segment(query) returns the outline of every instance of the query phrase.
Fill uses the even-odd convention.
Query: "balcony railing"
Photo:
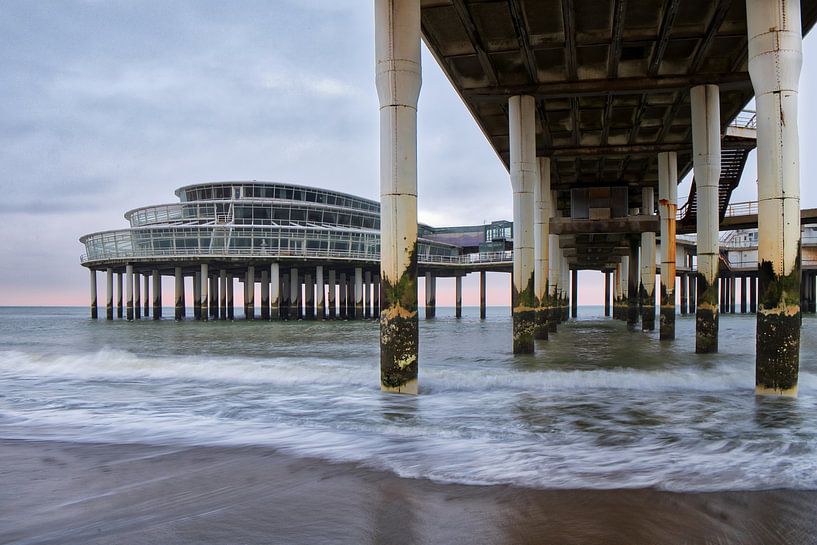
[[[756,112],[752,110],[743,110],[734,118],[730,124],[731,127],[750,129],[757,129],[757,119]]]

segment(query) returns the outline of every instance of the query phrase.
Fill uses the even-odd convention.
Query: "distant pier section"
[[[185,319],[188,306],[192,306],[196,320],[236,318],[234,298],[236,280],[244,291],[243,316],[249,319],[366,319],[379,317],[380,297],[380,203],[340,192],[289,184],[251,181],[191,184],[177,190],[178,203],[141,207],[124,213],[130,228],[92,233],[79,238],[85,249],[80,262],[90,270],[91,317],[98,318],[97,272],[105,278],[106,318],[162,318],[161,276],[175,277],[175,319]],[[457,291],[457,315],[461,315],[462,276],[480,271],[483,295],[486,271],[510,272],[512,264],[512,222],[500,221],[485,225],[438,228],[419,224],[417,250],[418,272],[427,278],[427,303],[433,313],[437,277],[454,277]],[[480,297],[484,317],[485,296]],[[260,303],[256,303],[256,291],[260,292]]]

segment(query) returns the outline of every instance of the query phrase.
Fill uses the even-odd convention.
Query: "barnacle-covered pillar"
[[[534,188],[535,211],[534,248],[535,259],[534,282],[536,302],[536,308],[534,334],[534,339],[548,340],[548,321],[551,304],[548,291],[549,247],[549,224],[551,212],[551,191],[550,187],[551,169],[551,161],[549,157],[538,157],[539,179]]]
[[[416,394],[418,390],[417,254],[417,105],[421,84],[420,47],[420,0],[375,0],[376,80],[380,109],[381,259],[381,310],[380,321],[381,355],[381,389],[385,391]]]
[[[799,0],[747,0],[749,70],[756,97],[757,127],[759,308],[757,313],[756,346],[756,393],[793,396],[797,394],[800,342],[800,201],[798,111],[798,92],[802,58],[801,12]]]
[[[676,220],[677,198],[677,152],[665,152],[658,154],[660,236],[661,240],[660,251],[661,269],[660,308],[659,327],[661,340],[671,340],[675,338],[675,287],[676,265]],[[682,275],[681,279],[682,291],[682,308],[685,314],[686,308],[686,291],[684,287],[685,279]]]
[[[513,352],[517,354],[522,353],[532,353],[534,349],[534,329],[537,304],[534,286],[534,191],[539,182],[539,168],[536,156],[535,105],[534,96],[514,96],[509,99],[509,110],[510,175],[513,192],[514,229],[512,306],[513,310]]]
[[[690,92],[693,142],[693,163],[697,194],[697,257],[698,267],[696,323],[696,353],[718,352],[718,331],[719,311],[718,288],[719,246],[719,182],[721,167],[720,121],[719,91],[717,85],[701,85],[692,88]]]

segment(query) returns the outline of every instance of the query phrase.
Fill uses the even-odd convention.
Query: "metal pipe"
[[[759,289],[760,299],[757,315],[756,394],[797,396],[799,365],[801,308],[799,299],[800,257],[800,200],[798,108],[799,80],[802,63],[801,9],[799,0],[747,0],[748,56],[749,71],[755,93],[757,117],[758,234]]]
[[[698,258],[696,328],[696,352],[702,353],[718,352],[718,337],[719,305],[717,290],[719,259],[719,183],[721,167],[720,115],[719,92],[717,85],[701,85],[692,88],[690,92],[692,120],[693,150],[693,163],[697,194],[697,254]]]

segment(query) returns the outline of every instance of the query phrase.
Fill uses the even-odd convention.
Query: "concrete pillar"
[[[150,274],[143,274],[143,287],[142,291],[143,303],[143,314],[146,319],[149,315],[150,303]]]
[[[202,320],[200,303],[201,295],[201,274],[199,270],[194,274],[193,281],[193,298],[194,320]]]
[[[689,314],[697,314],[697,274],[690,274],[688,278],[689,284]]]
[[[659,178],[659,205],[661,250],[661,278],[659,327],[661,340],[671,340],[675,338],[675,292],[676,270],[676,222],[677,200],[677,152],[665,152],[658,155]],[[682,288],[682,312],[686,312],[686,294]],[[682,285],[684,280],[682,276]]]
[[[547,273],[548,295],[549,305],[547,321],[548,332],[553,333],[557,332],[557,326],[560,321],[559,314],[559,302],[558,298],[559,290],[560,267],[559,254],[559,239],[558,235],[548,233],[548,262]],[[556,205],[557,203],[557,196],[556,191],[551,190],[550,207],[550,217],[557,217]]]
[[[304,315],[306,320],[312,320],[315,318],[314,303],[314,284],[312,274],[308,273],[304,273]]]
[[[425,293],[426,297],[425,306],[425,318],[428,319],[436,317],[436,278],[432,272],[426,272],[425,277]]]
[[[578,272],[575,268],[571,272],[571,317],[575,319],[577,316],[577,310],[578,280]]]
[[[220,288],[219,293],[220,297],[219,302],[220,311],[219,312],[219,318],[222,320],[228,320],[228,310],[227,312],[228,302],[227,286],[228,278],[226,269],[221,269],[219,275]]]
[[[688,292],[687,288],[688,284],[687,273],[680,273],[680,312],[682,316],[687,315],[688,311]],[[663,269],[662,271],[662,283],[663,281]]]
[[[354,304],[355,308],[354,313],[355,319],[361,319],[364,317],[363,308],[363,269],[359,267],[355,268],[354,277]]]
[[[563,296],[561,309],[562,313],[562,320],[565,321],[569,320],[570,291],[569,287],[570,281],[570,273],[569,264],[563,253],[560,258],[562,263],[561,269],[563,277],[560,284],[563,286],[562,292]]]
[[[328,317],[330,320],[335,319],[337,315],[336,306],[336,291],[337,287],[336,276],[336,271],[333,269],[329,269],[328,274]]]
[[[91,319],[98,319],[98,313],[97,290],[97,284],[96,271],[89,268],[90,278],[90,315]]]
[[[799,80],[802,63],[801,10],[799,0],[747,0],[748,54],[749,71],[754,88],[757,117],[758,249],[760,302],[757,314],[756,393],[796,396],[798,386],[801,312],[799,301],[800,255],[800,199],[798,105]]]
[[[736,278],[733,272],[729,278],[729,287],[730,293],[729,291],[730,303],[730,313],[734,314],[736,310]]]
[[[291,285],[289,274],[282,274],[282,291],[281,314],[282,319],[288,320],[292,319]]]
[[[134,310],[134,319],[138,320],[141,319],[141,291],[140,274],[137,272],[133,274],[133,288]]]
[[[612,315],[614,319],[620,319],[621,315],[620,310],[621,288],[621,263],[616,263],[613,272],[613,300],[612,307],[613,305]]]
[[[339,290],[339,317],[344,320],[348,318],[347,297],[347,275],[341,272],[340,277],[338,292]]]
[[[255,316],[255,267],[251,264],[247,269],[245,287],[246,291],[245,308],[245,319],[250,320],[254,320]]]
[[[514,96],[509,99],[509,114],[510,174],[513,191],[513,229],[514,245],[512,305],[513,309],[513,353],[532,353],[534,349],[534,332],[537,304],[534,282],[535,254],[534,241],[534,217],[535,203],[534,192],[539,183],[539,166],[536,156],[536,110],[534,96]]]
[[[371,288],[370,290],[371,282],[371,271],[364,271],[363,274],[362,290],[363,312],[363,318],[370,319],[371,317]]]
[[[227,317],[230,321],[235,319],[234,285],[234,278],[232,274],[228,273],[227,276]]]
[[[757,312],[757,280],[756,276],[752,275],[749,278],[749,295],[750,299],[749,308],[749,312],[753,314]]]
[[[719,260],[719,182],[721,167],[720,120],[719,91],[717,85],[699,85],[690,90],[692,121],[694,175],[697,189],[697,247],[698,263],[696,325],[696,353],[709,353],[718,351],[718,319],[719,311],[717,287]]]
[[[611,288],[610,283],[611,279],[611,275],[610,271],[604,271],[604,316],[608,318],[611,314],[610,298],[611,296]]]
[[[175,290],[175,305],[174,309],[175,313],[174,319],[178,321],[183,319],[184,299],[184,279],[182,267],[175,267],[174,272],[174,278],[175,282],[174,286]]]
[[[642,328],[645,332],[655,330],[655,285],[656,263],[656,238],[654,232],[643,232],[641,236],[641,277],[639,289],[639,297],[641,309]],[[642,190],[642,214],[650,216],[654,215],[654,188],[645,186]]]
[[[316,312],[318,320],[324,320],[326,315],[325,304],[325,292],[324,273],[323,266],[316,266]]]
[[[745,275],[741,277],[741,297],[740,310],[741,314],[747,313],[748,305],[748,287],[747,278]]]
[[[373,292],[374,302],[373,310],[374,314],[374,318],[379,320],[381,311],[380,300],[381,287],[380,276],[376,274],[374,277],[374,288]]]
[[[219,295],[218,291],[219,287],[218,277],[215,273],[209,277],[209,289],[208,293],[209,299],[208,303],[210,319],[218,319],[218,301]]]
[[[266,268],[262,268],[261,273],[261,320],[269,320],[270,316],[270,291],[269,272]]]
[[[421,82],[420,55],[420,0],[375,0],[376,79],[380,110],[381,257],[382,307],[381,322],[381,389],[385,391],[416,394],[418,363],[417,270],[417,134],[416,127],[417,105]]]
[[[272,320],[276,320],[280,319],[281,293],[281,288],[280,267],[278,263],[272,263],[269,270],[270,294],[270,317]]]
[[[159,269],[154,269],[152,273],[153,291],[153,320],[159,320],[162,316],[162,296],[161,275]]]
[[[298,268],[292,267],[290,270],[290,312],[289,310],[290,319],[297,320],[300,314],[299,302],[300,298],[300,288],[301,286]]]
[[[480,319],[482,320],[486,319],[486,271],[479,271],[479,297]]]
[[[113,272],[112,268],[106,268],[106,320],[112,320],[114,316],[114,306],[113,302],[114,298],[114,291]]]
[[[533,335],[535,339],[548,340],[548,320],[550,311],[549,284],[549,244],[550,240],[549,225],[552,207],[551,198],[551,163],[549,157],[538,157],[539,178],[534,187],[534,199],[535,203],[534,214],[534,254],[535,258],[534,267],[534,294],[536,298],[535,326]]]
[[[462,318],[462,276],[455,276],[455,318]]]
[[[124,313],[123,280],[123,273],[117,273],[116,277],[117,283],[117,318],[124,318]]]
[[[640,242],[639,238],[633,237],[630,241],[630,255],[628,261],[628,275],[627,292],[628,296],[627,323],[629,328],[634,329],[638,323],[639,314],[638,309],[638,299],[640,279],[639,258]]]
[[[200,292],[199,290],[200,297],[199,306],[200,318],[203,322],[208,320],[208,293],[209,275],[208,264],[203,262],[200,266]]]

